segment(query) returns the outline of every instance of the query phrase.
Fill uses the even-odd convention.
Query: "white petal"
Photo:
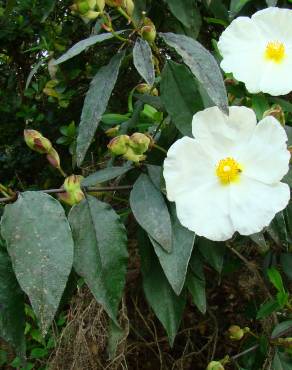
[[[190,188],[188,192],[181,193],[176,199],[176,205],[177,215],[182,225],[199,235],[214,241],[222,241],[230,239],[234,233],[234,229],[230,217],[230,211],[229,186],[222,186],[218,181],[214,181],[198,188]]]
[[[271,185],[265,184],[255,180],[242,176],[239,182],[230,186],[230,213],[233,225],[236,231],[243,235],[250,235],[261,231],[265,227],[269,225],[276,213],[284,209],[288,204],[290,197],[290,190],[288,184],[279,183]]]
[[[243,106],[241,107],[234,106],[229,108],[229,116],[227,116],[220,111],[218,107],[214,107],[208,108],[195,114],[193,118],[192,127],[193,136],[201,141],[208,142],[209,146],[213,147],[217,151],[219,156],[217,160],[223,159],[225,157],[234,155],[234,151],[238,145],[243,143],[249,140],[256,126],[256,117],[254,111]]]
[[[167,157],[164,162],[164,169],[163,173],[166,183],[167,196],[169,200],[176,200],[176,197],[181,193],[188,192],[192,189],[196,188],[210,181],[215,179],[216,162],[212,156],[210,151],[207,145],[201,145],[198,141],[188,137],[183,137],[183,138],[175,142],[170,148],[167,154]]]
[[[268,116],[258,123],[251,139],[248,144],[243,146],[241,153],[238,154],[238,159],[243,167],[243,174],[249,177],[263,182],[269,184],[279,182],[288,171],[289,167],[290,154],[286,143],[288,139],[285,130],[277,120],[273,116]]]
[[[257,12],[252,16],[252,20],[260,29],[263,34],[271,41],[276,41],[291,42],[292,27],[292,10],[283,8],[271,7]]]

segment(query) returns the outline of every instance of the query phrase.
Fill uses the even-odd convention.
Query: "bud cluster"
[[[39,132],[35,130],[29,129],[25,129],[24,132],[24,139],[29,148],[41,154],[46,154],[47,159],[52,166],[57,169],[63,174],[60,163],[60,158],[56,150],[53,148],[52,143]]]
[[[112,139],[108,145],[108,147],[112,154],[117,155],[122,155],[126,159],[138,163],[146,159],[146,155],[144,153],[148,150],[151,143],[151,139],[147,135],[137,132],[130,136],[126,135],[121,135],[116,137]]]
[[[228,331],[229,339],[236,341],[237,341],[241,340],[244,336],[245,334],[250,332],[250,328],[246,327],[245,328],[241,328],[241,327],[237,325],[233,325],[229,327]]]
[[[105,5],[105,0],[75,0],[74,4],[71,5],[70,8],[73,14],[79,14],[84,21],[87,21],[96,19],[103,12]]]
[[[59,194],[59,199],[65,203],[71,206],[77,204],[82,201],[85,197],[85,196],[81,188],[81,182],[83,178],[83,176],[77,175],[72,175],[68,177],[67,177],[64,182],[63,187],[66,191],[63,193]]]

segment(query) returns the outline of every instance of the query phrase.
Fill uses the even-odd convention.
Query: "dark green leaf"
[[[284,321],[279,324],[277,324],[275,328],[274,328],[272,333],[271,336],[273,338],[284,335],[286,332],[288,330],[292,328],[292,320],[286,320],[288,321]]]
[[[200,252],[203,256],[208,264],[214,268],[218,273],[221,273],[223,266],[225,251],[225,247],[224,243],[211,241],[207,239],[201,237],[199,238],[198,239],[198,244],[197,246]]]
[[[195,304],[201,313],[205,314],[206,312],[207,305],[206,298],[205,279],[203,280],[199,278],[191,271],[190,271],[188,275],[187,282],[187,286],[192,296],[194,304]]]
[[[43,358],[47,356],[48,354],[48,353],[47,349],[43,348],[33,348],[31,352],[31,353],[30,357],[33,359]]]
[[[77,140],[77,166],[81,165],[88,149],[94,136],[99,123],[105,111],[113,89],[117,79],[120,66],[124,56],[124,52],[120,53],[113,57],[108,65],[101,68],[99,70],[93,79],[87,92],[83,107]]]
[[[54,317],[64,290],[72,267],[73,259],[73,241],[70,228],[63,209],[59,202],[52,197],[44,193],[38,192],[26,192],[21,194],[16,202],[6,206],[1,224],[1,232],[7,243],[7,247],[17,279],[22,289],[28,296],[38,320],[43,335],[45,334]]]
[[[151,49],[147,41],[144,40],[140,38],[139,37],[136,41],[133,51],[133,61],[136,68],[138,72],[141,76],[147,83],[147,84],[151,86],[154,84],[155,78],[155,73],[153,63],[153,58]]]
[[[198,84],[192,74],[186,66],[178,64],[172,61],[166,63],[161,76],[161,81],[160,85],[161,89],[161,99],[167,111],[175,125],[183,135],[191,136],[192,129],[191,124],[194,113],[204,108],[198,89]]]
[[[161,35],[167,44],[175,49],[178,54],[182,57],[185,63],[190,69],[194,75],[203,86],[211,99],[224,113],[228,114],[228,104],[227,95],[222,75],[219,67],[215,59],[210,52],[203,47],[200,43],[186,36],[170,33],[162,33]]]
[[[284,272],[291,281],[292,279],[292,253],[282,253],[280,256],[280,261]]]
[[[177,295],[179,295],[183,288],[186,277],[188,264],[190,259],[194,243],[195,238],[195,234],[184,227],[180,223],[177,217],[176,212],[175,205],[172,203],[170,206],[170,211],[172,226],[172,234],[173,238],[172,243],[172,252],[170,253],[165,252],[151,237],[151,239],[155,252],[157,255],[164,272],[170,284]]]
[[[280,352],[279,349],[277,349],[273,360],[272,366],[272,370],[292,370],[292,361],[291,354],[283,352]]]
[[[77,273],[83,277],[95,298],[104,308],[112,320],[117,323],[116,318],[125,283],[125,277],[127,265],[127,237],[125,228],[119,217],[109,205],[98,200],[92,196],[88,196],[85,200],[72,208],[69,215],[69,220],[72,230],[75,244],[74,263],[74,267]]]
[[[129,171],[132,167],[130,166],[124,165],[126,166],[118,167],[108,167],[100,170],[90,175],[84,179],[82,181],[82,186],[96,186],[96,184],[99,184],[113,179],[122,175],[123,175]]]
[[[147,237],[144,233],[140,233],[144,235],[139,235],[139,247],[141,258],[141,267],[143,278],[143,286],[147,301],[166,330],[171,345],[173,345],[174,340],[180,324],[186,302],[186,297],[183,293],[179,296],[176,295],[167,280],[158,261],[157,257],[152,249]]]
[[[246,4],[252,0],[231,0],[230,7],[230,17],[233,18],[237,15]]]
[[[146,94],[134,94],[134,97],[146,104],[148,104],[152,106],[158,110],[163,110],[164,108],[163,104],[160,97],[158,96],[154,96]]]
[[[170,9],[172,13],[182,24],[188,28],[192,28],[195,27],[199,16],[199,11],[197,7],[197,1],[195,0],[185,0],[182,2],[175,0],[166,0]]]
[[[280,274],[275,267],[271,267],[273,268],[268,269],[267,274],[270,281],[278,291],[285,291],[281,275]]]
[[[55,60],[53,64],[56,65],[60,64],[66,61],[79,54],[87,48],[97,43],[99,43],[112,38],[114,36],[110,33],[104,33],[92,36],[91,36],[86,39],[82,40],[78,42],[74,45],[64,54],[56,60]],[[120,33],[124,31],[120,31],[116,33]]]
[[[156,187],[159,191],[161,188],[161,182],[163,181],[162,168],[161,166],[152,165],[148,164],[150,165],[147,165],[148,174],[152,182]]]
[[[279,304],[275,299],[272,299],[262,305],[258,311],[256,318],[258,319],[262,319],[270,315],[274,312],[275,312],[281,308]]]
[[[24,303],[24,295],[19,286],[13,271],[10,259],[6,251],[3,247],[0,247],[0,336],[5,340],[11,343],[14,347],[19,355],[20,356],[24,356],[25,352],[25,339],[24,334],[25,326]]]
[[[154,185],[146,174],[141,174],[137,181],[135,183],[130,195],[130,206],[137,221],[144,230],[163,248],[169,253],[172,249],[172,233],[170,216],[164,199],[162,195]]]

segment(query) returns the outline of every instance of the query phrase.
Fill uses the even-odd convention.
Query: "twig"
[[[133,186],[131,185],[125,185],[123,186],[100,187],[82,187],[82,190],[87,193],[98,192],[112,192],[122,190],[131,190]],[[57,189],[54,189],[36,190],[36,192],[42,192],[48,194],[56,194],[65,193],[66,191],[65,189],[61,188]],[[0,203],[5,203],[9,202],[14,201],[16,200],[19,193],[15,193],[15,195],[9,197],[1,198],[0,199]]]

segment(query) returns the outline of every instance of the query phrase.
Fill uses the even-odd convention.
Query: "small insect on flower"
[[[182,225],[202,236],[215,241],[223,241],[231,238],[236,231],[243,235],[250,235],[258,232],[270,224],[276,213],[284,209],[288,204],[290,197],[289,185],[280,182],[284,175],[288,172],[290,156],[286,143],[287,137],[285,130],[274,117],[268,116],[257,124],[255,113],[250,108],[233,106],[229,110],[229,116],[224,115],[217,107],[208,108],[195,114],[193,118],[192,131],[194,138],[184,137],[175,142],[169,149],[164,165],[164,174],[168,199],[176,203],[178,217]]]
[[[288,94],[292,89],[292,10],[272,7],[257,12],[251,17],[239,17],[232,22],[221,35],[218,43],[218,47],[223,59],[221,63],[221,67],[225,72],[232,73],[237,80],[244,82],[249,92],[254,93],[264,92],[275,96]]]

